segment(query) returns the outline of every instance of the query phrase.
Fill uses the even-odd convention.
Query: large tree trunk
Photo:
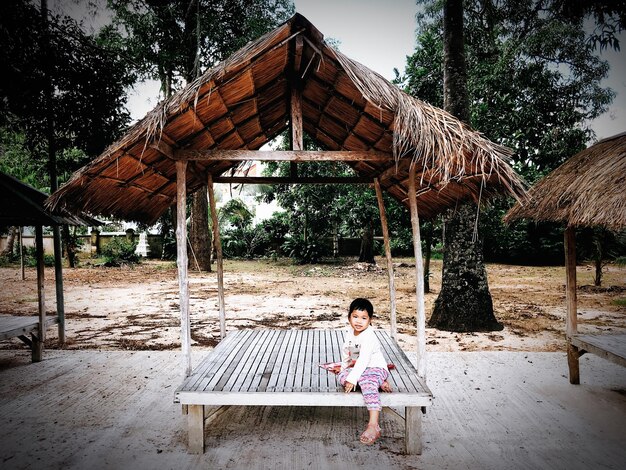
[[[473,331],[495,331],[500,330],[504,327],[494,317],[492,300],[489,290],[486,272],[483,260],[482,243],[478,240],[472,244],[472,238],[477,207],[473,204],[464,204],[446,221],[442,281],[442,287],[438,297],[435,302],[433,312],[428,325],[441,330],[462,332]]]
[[[7,236],[7,243],[5,248],[2,252],[1,254],[2,256],[11,257],[13,253],[16,234],[17,234],[17,226],[13,226],[9,228],[9,232]]]
[[[211,272],[211,249],[212,245],[208,222],[208,212],[207,185],[203,186],[193,194],[191,212],[191,222],[189,234],[192,251],[189,261],[189,267],[192,269],[198,269],[202,271]]]
[[[359,258],[358,262],[367,262],[365,263],[375,264],[374,253],[374,233],[373,222],[370,220],[367,225],[363,228],[362,233],[360,251]]]
[[[493,311],[493,304],[489,291],[480,238],[474,234],[477,209],[474,204],[468,203],[460,206],[446,222],[445,233],[442,284],[441,290],[435,302],[429,326],[448,331],[485,331],[500,330],[504,327],[496,320]],[[463,121],[469,122],[469,107],[467,91],[467,79],[464,52],[462,0],[445,0],[444,7],[444,108]]]

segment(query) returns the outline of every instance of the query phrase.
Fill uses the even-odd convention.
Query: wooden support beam
[[[391,254],[389,233],[386,214],[383,197],[382,190],[378,179],[374,179],[375,190],[377,198],[381,221],[387,267],[389,283],[390,301],[390,332],[391,336],[395,341],[397,338],[396,305],[396,296],[393,263]]]
[[[191,362],[191,342],[189,308],[188,272],[187,236],[186,219],[186,172],[187,162],[181,161],[176,161],[177,183],[177,226],[176,231],[177,253],[177,262],[179,285],[179,305],[181,317],[181,342],[183,366],[183,373],[184,377],[190,376],[192,371]]]
[[[393,163],[378,175],[380,182],[384,184],[387,181],[392,178],[396,178],[398,180],[402,180],[399,176],[402,172],[407,170],[410,165],[410,158],[403,158],[396,162],[392,158],[391,160]]]
[[[23,242],[23,228],[21,225],[19,228],[19,252],[20,260],[21,280],[25,280],[25,270]]]
[[[163,155],[168,158],[173,160],[176,159],[175,152],[174,148],[162,140],[157,140],[159,141],[154,141],[148,145],[151,148],[156,150]]]
[[[295,48],[293,58],[293,77],[301,78],[301,68],[303,49],[303,39],[302,35],[298,35],[293,43]]]
[[[54,226],[53,229],[55,279],[56,299],[58,326],[58,340],[60,346],[64,346],[66,341],[65,334],[65,322],[64,299],[63,279],[62,260],[62,255],[61,232],[59,226]]]
[[[300,151],[304,150],[303,137],[302,97],[302,94],[300,89],[292,83],[291,90],[290,111],[291,121],[290,119],[291,135],[291,151]],[[293,161],[290,161],[290,176],[296,179],[298,175],[297,162]],[[300,51],[302,47],[302,42],[300,42]],[[301,35],[297,38],[301,39]]]
[[[422,413],[420,407],[405,407],[405,453],[408,455],[418,455],[422,453],[422,419],[421,415]]]
[[[569,379],[571,384],[579,384],[580,382],[578,349],[571,342],[571,337],[577,334],[577,309],[576,286],[576,251],[575,228],[570,226],[564,232],[566,282],[566,330]]]
[[[45,294],[44,286],[45,278],[44,250],[43,243],[43,227],[39,224],[35,229],[36,254],[37,262],[37,281],[38,303],[39,322],[38,335],[36,338],[33,334],[32,357],[33,362],[37,362],[41,361],[45,342],[46,328],[46,317]]]
[[[232,161],[236,162],[245,161],[276,161],[280,162],[291,161],[297,162],[342,161],[346,162],[355,161],[384,162],[393,161],[393,156],[388,153],[377,151],[307,151],[303,150],[281,151],[236,150],[211,149],[202,151],[196,150],[178,150],[174,152],[174,159],[179,160],[224,161]]]
[[[215,195],[214,196],[213,177],[209,172],[208,177],[208,193],[213,229],[213,237],[216,250],[217,262],[218,299],[219,312],[220,334],[220,338],[224,339],[226,335],[225,316],[224,284],[223,281],[223,256],[219,228],[219,224],[217,214]]]
[[[421,246],[421,240],[416,195],[416,173],[415,168],[410,167],[409,172],[409,198],[413,239],[413,244],[415,257],[416,279],[416,301],[417,345],[417,371],[419,376],[426,380],[426,367],[425,346],[426,342],[425,329],[425,311],[423,262]]]
[[[196,454],[203,454],[205,445],[204,436],[204,405],[188,405],[188,444],[190,452]]]
[[[213,182],[218,183],[241,184],[372,184],[374,179],[367,177],[299,177],[295,178],[287,177],[215,177]]]

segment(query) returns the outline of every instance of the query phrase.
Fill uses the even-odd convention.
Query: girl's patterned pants
[[[383,368],[366,368],[362,375],[358,380],[358,384],[361,389],[367,409],[374,411],[380,411],[382,408],[379,391],[380,387],[387,378],[389,374],[387,370]],[[347,368],[340,372],[338,377],[342,386],[346,384],[346,379],[352,368]]]

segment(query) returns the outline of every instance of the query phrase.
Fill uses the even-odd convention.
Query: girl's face
[[[371,320],[366,310],[353,310],[350,314],[349,318],[349,322],[353,329],[355,336],[359,334],[367,328],[370,324]]]

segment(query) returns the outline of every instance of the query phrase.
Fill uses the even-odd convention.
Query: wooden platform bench
[[[32,361],[37,362],[42,360],[42,351],[43,345],[39,338],[41,337],[39,327],[39,316],[17,316],[0,314],[0,340],[8,339],[17,337],[30,347],[32,354]],[[46,328],[51,325],[58,323],[58,316],[46,316]]]
[[[568,338],[572,345],[577,348],[578,357],[588,352],[620,365],[626,367],[626,334],[577,334]]]
[[[174,401],[187,409],[189,448],[192,453],[203,453],[205,446],[204,432],[205,416],[205,406],[322,406],[365,407],[361,392],[345,393],[335,375],[321,368],[319,364],[340,361],[343,331],[335,330],[240,330],[228,333],[226,337],[198,366],[176,391]],[[393,409],[405,419],[405,449],[407,454],[421,454],[421,415],[432,402],[432,393],[418,376],[416,370],[405,354],[386,331],[376,330],[386,359],[395,366],[388,379],[393,389],[393,393],[381,393],[382,405]]]

